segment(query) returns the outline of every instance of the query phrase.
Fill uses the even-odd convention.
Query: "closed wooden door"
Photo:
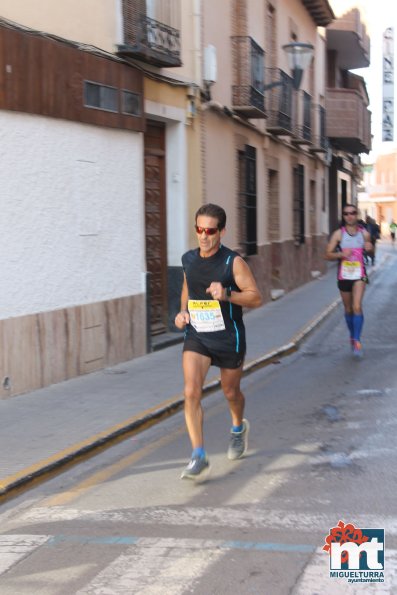
[[[168,302],[167,297],[167,256],[166,223],[165,169],[165,124],[156,122],[148,122],[145,137],[145,215],[146,237],[146,254],[147,270],[149,274],[149,304],[150,330],[152,335],[159,334],[166,331],[167,327]]]

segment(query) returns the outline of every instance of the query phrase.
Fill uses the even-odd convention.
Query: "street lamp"
[[[299,89],[302,79],[304,70],[308,67],[312,59],[314,49],[313,44],[296,42],[291,42],[291,43],[283,45],[282,48],[287,54],[289,66],[292,73],[292,85],[295,90]],[[282,80],[265,85],[264,89],[265,91],[277,86],[285,84],[286,83]]]

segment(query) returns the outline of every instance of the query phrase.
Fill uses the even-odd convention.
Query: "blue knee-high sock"
[[[354,333],[353,320],[353,314],[351,313],[345,313],[345,320],[350,333],[350,337],[353,337]]]
[[[363,314],[354,314],[353,317],[353,336],[354,340],[359,341],[360,341],[360,338],[364,321],[364,317]]]

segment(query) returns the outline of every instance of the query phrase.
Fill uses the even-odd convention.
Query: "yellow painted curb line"
[[[13,490],[70,462],[103,446],[107,443],[121,437],[125,434],[140,430],[150,425],[156,420],[170,415],[180,409],[183,403],[183,399],[181,396],[178,400],[174,397],[165,401],[158,406],[153,407],[120,423],[71,446],[62,450],[55,454],[0,480],[0,497]]]
[[[184,403],[184,397],[180,394],[166,400],[158,405],[151,408],[89,438],[73,445],[16,473],[0,479],[0,497],[10,494],[14,490],[36,479],[44,477],[51,472],[85,455],[92,454],[100,448],[110,444],[118,438],[123,438],[126,434],[141,431],[158,421],[181,410]],[[243,367],[243,376],[251,373],[298,350],[300,344],[341,302],[341,298],[337,298],[319,315],[295,334],[290,342],[256,359],[246,363]],[[220,376],[203,386],[203,397],[218,389],[221,383]],[[383,265],[387,258],[385,257],[379,266]],[[375,272],[372,268],[369,275]]]

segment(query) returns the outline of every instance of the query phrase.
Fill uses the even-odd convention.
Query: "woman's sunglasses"
[[[195,224],[195,229],[197,233],[197,234],[201,235],[203,232],[208,236],[214,235],[217,233],[218,229],[219,228],[215,228],[207,227],[207,228],[196,225]]]

